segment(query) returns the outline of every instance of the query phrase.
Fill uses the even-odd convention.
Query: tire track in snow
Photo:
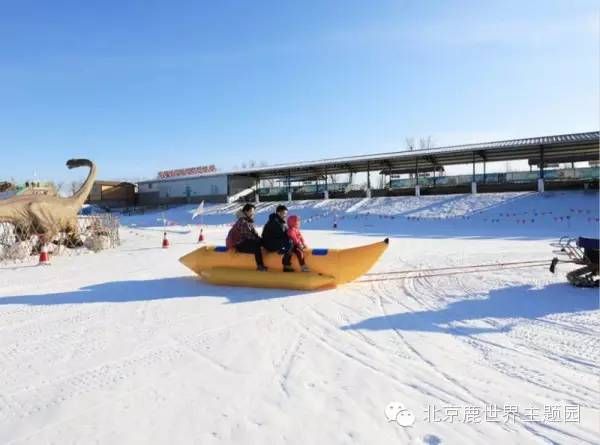
[[[379,298],[379,305],[381,312],[388,321],[388,324],[395,334],[400,340],[411,352],[414,356],[436,375],[446,381],[459,390],[459,392],[465,394],[467,398],[457,392],[453,393],[448,392],[449,396],[457,399],[469,405],[474,400],[485,406],[487,401],[475,395],[468,388],[463,385],[456,379],[440,369],[430,360],[408,341],[400,332],[397,328],[395,328],[389,320],[389,315],[384,306],[381,296],[383,291],[377,288],[377,286],[373,285],[373,291]],[[421,305],[423,305],[415,295],[410,296]],[[401,280],[405,282],[412,279],[410,276]],[[381,286],[385,288],[385,283]],[[408,286],[404,288],[408,290]]]
[[[3,303],[0,307],[0,317],[2,320],[2,324],[0,327],[0,332],[4,330],[16,327],[23,324],[35,323],[53,315],[64,316],[65,312],[65,307],[40,305],[15,304],[17,308],[10,310],[6,309],[9,305],[3,302],[4,297],[0,296],[0,303]],[[35,315],[40,315],[40,317],[35,318]]]
[[[510,331],[508,335],[512,340],[517,342],[524,347],[536,351],[545,357],[558,362],[562,365],[578,371],[596,371],[600,362],[600,337],[576,331],[570,331],[550,323],[546,323],[542,320],[532,320],[525,326],[519,326]]]
[[[538,359],[546,355],[543,353],[541,357],[529,348],[521,349],[517,346],[513,348],[505,345],[501,345],[475,336],[467,335],[461,335],[460,340],[474,348],[474,344],[479,344],[485,342],[492,347],[495,347],[498,353],[506,353],[510,351],[517,354],[524,356],[524,358],[516,359],[512,357],[504,361],[494,363],[501,365],[498,367],[491,367],[494,371],[503,370],[512,367],[513,371],[509,375],[513,377],[519,374],[515,371],[512,363],[527,363],[532,359]],[[568,396],[578,398],[574,393],[578,393],[579,397],[584,396],[590,396],[589,392],[584,390],[580,390],[578,386],[555,377],[552,383],[543,385],[546,389],[554,385],[562,388]],[[473,289],[468,287],[458,276],[456,280],[464,296],[473,293]],[[528,374],[532,383],[541,384],[541,378],[531,378],[532,375],[536,374],[536,370],[528,370]],[[486,356],[485,363],[481,361],[481,364],[489,365],[493,360],[492,356],[489,352]],[[519,338],[512,329],[508,333],[509,337]],[[494,327],[496,326],[493,320],[485,320]],[[523,371],[529,369],[525,367],[521,367]],[[471,281],[475,279],[475,277],[471,277]],[[423,280],[427,282],[431,281],[427,279]]]
[[[535,422],[535,423],[523,421],[523,418],[518,418],[522,421],[518,424],[524,429],[535,437],[543,440],[552,445],[561,445],[565,443],[563,437],[559,443],[547,434],[543,434],[541,431],[551,430],[549,431],[561,435],[568,439],[573,441],[572,443],[579,445],[585,444],[590,445],[598,445],[597,441],[593,440],[589,440],[583,437],[568,432],[555,426],[541,422]]]
[[[106,316],[106,311],[104,307],[91,310],[82,310],[65,317],[59,317],[48,324],[28,324],[9,337],[2,340],[9,345],[0,349],[0,359],[5,365],[0,368],[0,376],[5,385],[23,382],[28,385],[28,378],[46,379],[45,375],[30,365],[31,358],[35,358],[35,363],[53,363],[58,357],[63,358],[68,350],[74,357],[91,356],[106,347],[107,341],[105,337],[92,337],[83,342],[82,328],[88,329],[92,326],[98,326]],[[69,350],[68,346],[77,346]]]
[[[587,372],[591,368],[597,368],[594,362],[598,363],[598,352],[600,345],[600,341],[592,336],[584,335],[576,331],[564,332],[565,325],[561,325],[559,329],[546,319],[518,319],[520,323],[507,331],[506,338],[510,339],[514,346],[502,345],[478,336],[468,335],[461,335],[459,338],[462,342],[483,353],[484,360],[480,364],[514,378],[521,376],[524,380],[548,390],[555,388],[570,398],[581,401],[583,406],[589,406],[593,397],[593,392],[588,388],[583,388],[576,382],[571,382],[556,374],[546,375],[526,366],[515,367],[514,363],[529,363],[533,360],[545,359],[565,367],[588,374],[582,367],[587,367]],[[570,361],[552,350],[544,350],[533,345],[528,340],[529,335],[548,343],[553,350],[566,342],[568,351],[576,351],[582,349],[577,347],[584,343],[591,342],[592,346],[586,345],[583,349],[583,355],[590,356],[591,362],[577,361]],[[457,277],[458,284],[465,296],[473,293],[473,289],[465,284],[463,280],[475,281],[475,277]],[[548,333],[540,334],[540,329],[554,332],[559,341],[550,342]],[[493,319],[482,319],[494,328],[497,326]],[[565,340],[569,335],[576,336],[575,340]],[[511,354],[516,354],[521,357],[515,357]],[[504,355],[505,359],[499,360]],[[591,377],[587,375],[584,379]]]
[[[2,335],[5,339],[7,335],[13,335],[20,338],[24,337],[33,336],[37,333],[48,333],[48,327],[55,327],[59,332],[62,325],[78,320],[87,315],[93,314],[98,308],[88,307],[83,308],[77,304],[73,305],[60,305],[51,309],[46,306],[33,306],[41,309],[33,311],[24,310],[23,313],[27,315],[27,320],[21,320],[17,323],[9,324],[4,323],[6,313],[0,309],[0,315],[3,319],[3,324],[0,328],[3,333]],[[40,317],[30,317],[31,313],[40,314]],[[25,305],[25,309],[33,307]]]
[[[365,346],[373,353],[369,355],[360,349],[356,345],[352,345],[358,355],[362,356],[371,363],[381,363],[381,357],[382,353],[389,360],[392,353],[394,359],[401,360],[397,363],[394,363],[381,367],[380,371],[388,373],[391,376],[397,373],[397,369],[404,369],[407,365],[406,361],[410,361],[410,366],[414,365],[415,358],[408,348],[405,349],[407,353],[402,353],[397,350],[400,345],[395,341],[396,348],[385,349],[381,347],[362,334],[366,340],[359,338],[358,345]],[[420,393],[428,395],[449,404],[451,403],[451,398],[445,397],[448,395],[446,389],[426,381],[421,381],[417,384],[408,384],[406,385]],[[323,336],[333,341],[332,332],[336,332],[340,330],[332,321],[313,307],[311,311],[317,317],[323,320],[329,329],[322,330]],[[344,339],[338,339],[342,346],[335,348],[340,351],[349,344],[343,340],[348,337],[344,337]],[[351,320],[347,318],[342,319],[347,324],[351,324]],[[345,331],[344,334],[356,337],[349,331]],[[307,325],[303,325],[306,329],[310,329]]]
[[[410,387],[396,377],[385,372],[375,367],[370,363],[343,350],[334,347],[326,338],[319,334],[314,332],[308,327],[298,322],[295,318],[291,318],[292,322],[302,331],[304,332],[319,344],[327,349],[352,362],[377,374],[385,377],[393,382],[405,387]]]
[[[545,320],[523,320],[518,326],[510,328],[505,335],[515,346],[502,345],[480,336],[468,335],[462,335],[458,338],[464,343],[475,349],[483,350],[482,344],[488,345],[484,361],[479,362],[493,371],[497,371],[514,378],[519,378],[550,391],[557,390],[569,397],[580,402],[581,406],[590,406],[593,395],[588,388],[582,388],[577,383],[566,380],[557,374],[547,375],[525,365],[516,367],[514,363],[528,364],[535,360],[545,359],[552,360],[548,354],[520,342],[527,336],[522,333],[529,332],[538,337],[547,337],[540,336],[536,329],[531,329],[533,324],[543,325]],[[466,285],[463,280],[475,281],[477,277],[457,277],[457,281],[464,295],[471,295],[474,289]],[[560,365],[566,365],[574,369],[573,364],[566,362],[561,358],[555,357]],[[498,325],[492,319],[483,319],[494,328]],[[554,347],[562,342],[556,342],[551,344]],[[501,361],[497,359],[503,356],[507,357]],[[577,367],[577,371],[581,372],[581,368]],[[515,358],[513,353],[520,356]],[[600,344],[600,340],[595,342]],[[559,336],[563,336],[562,332]]]
[[[288,380],[303,344],[305,337],[303,334],[298,334],[291,343],[285,350],[284,354],[279,363],[274,364],[275,370],[276,368],[278,384],[285,395],[289,398],[290,396],[290,392],[288,386]],[[279,371],[283,370],[283,372]]]
[[[60,405],[79,396],[98,390],[107,391],[123,383],[124,380],[142,372],[146,373],[159,364],[170,363],[183,357],[183,351],[171,345],[165,345],[144,353],[115,362],[109,363],[66,377],[47,385],[43,385],[23,390],[18,393],[4,396],[0,402],[0,416],[3,422],[10,420],[19,419],[23,420],[29,417]]]
[[[555,374],[550,376],[535,369],[514,363],[527,363],[533,360],[538,360],[543,357],[523,351],[516,350],[499,345],[491,341],[471,337],[462,340],[473,348],[480,351],[483,359],[479,364],[485,364],[490,370],[499,372],[506,376],[527,382],[538,387],[546,390],[550,393],[558,393],[577,402],[580,406],[593,408],[597,396],[588,390],[580,389],[581,382],[571,382],[565,381],[560,377]],[[522,356],[517,358],[509,353],[516,353]],[[594,379],[593,375],[586,378]]]
[[[35,385],[49,383],[46,376],[30,366],[30,359],[34,357],[37,363],[47,363],[55,361],[57,356],[63,358],[68,352],[70,360],[91,356],[107,349],[109,345],[109,337],[102,334],[106,327],[106,322],[114,306],[108,303],[93,305],[92,309],[87,307],[67,317],[58,317],[47,323],[36,324],[32,323],[22,327],[12,335],[18,339],[8,347],[0,349],[0,359],[7,363],[13,365],[0,367],[0,374],[3,382],[27,382],[27,377],[40,379]],[[136,313],[142,317],[141,324],[136,330],[137,334],[141,335],[145,338],[151,338],[165,323],[179,325],[188,319],[197,318],[195,314],[185,314],[174,319],[161,317],[161,323],[144,324],[144,320],[149,316],[148,304],[147,300]],[[137,318],[124,323],[112,323],[110,335],[114,337],[135,325]],[[153,304],[152,317],[157,313],[162,313],[161,305]],[[32,382],[23,383],[29,387]]]
[[[7,394],[0,395],[0,421],[4,422],[17,419],[24,419],[88,393],[100,390],[109,390],[121,384],[124,380],[137,374],[150,372],[157,367],[179,360],[185,360],[182,364],[187,362],[186,357],[189,352],[186,343],[190,339],[183,339],[184,346],[172,341],[150,349],[144,353],[130,355],[121,359],[109,361],[93,368],[61,377],[55,380]],[[229,325],[208,329],[194,336],[199,337],[217,331],[230,329],[239,325],[253,320],[262,315],[261,313]]]
[[[556,374],[548,375],[525,366],[515,366],[514,363],[530,363],[534,360],[550,359],[545,352],[529,347],[525,344],[517,343],[514,347],[503,345],[472,335],[460,335],[460,340],[476,349],[481,349],[483,344],[488,345],[485,360],[479,363],[494,371],[498,371],[510,377],[530,383],[546,390],[551,394],[559,391],[572,402],[584,407],[593,408],[597,394],[585,387],[581,387],[580,381],[574,382],[567,380]],[[475,281],[476,277],[466,277],[456,276],[456,283],[464,296],[479,291],[486,291],[490,288],[507,286],[501,275],[496,281],[490,284],[488,279],[483,289],[476,281],[477,291],[472,287],[467,285],[463,280]],[[526,329],[538,338],[546,339],[547,335],[539,334],[537,325],[547,325],[549,320],[544,319],[527,320],[516,328]],[[568,331],[571,326],[560,324],[555,327],[551,320],[549,324],[555,328],[559,336],[565,335],[560,329],[566,329],[568,333],[575,335],[578,339],[570,342],[571,346],[587,342],[581,338],[582,334],[576,330]],[[539,427],[547,427],[547,425],[537,424],[529,426],[528,422],[521,422],[528,432],[555,443],[548,435],[542,434]],[[521,340],[522,335],[513,327],[506,335],[513,343],[517,340]],[[558,428],[551,428],[556,432],[570,438],[575,438],[588,444],[587,440],[571,434]],[[483,319],[493,327],[497,326],[493,319]],[[507,357],[502,362],[497,361],[498,353]],[[589,336],[588,341],[595,345],[594,337]],[[584,346],[583,351],[589,351],[591,346]],[[595,378],[588,374],[583,380]],[[521,357],[516,358],[511,354],[517,354]],[[597,353],[596,347],[591,349]],[[531,329],[535,323],[535,329]],[[550,342],[553,346],[557,344]],[[581,372],[581,368],[576,369]],[[550,383],[546,380],[550,378]]]
[[[427,359],[414,348],[413,349],[415,354],[421,358],[433,371],[439,373],[444,379],[472,397],[482,406],[486,406],[488,402],[478,397],[454,379],[438,369],[435,365]],[[529,425],[519,416],[521,426],[523,426],[525,431],[537,439],[542,439],[550,443],[557,443],[546,434],[543,434],[538,428]],[[581,439],[582,442],[589,443],[584,439],[554,427],[554,431],[569,438]],[[413,347],[390,323],[390,327],[396,332],[396,335],[404,341],[409,347]],[[385,317],[389,317],[388,316],[381,298],[379,298],[380,308]],[[448,392],[448,395],[458,399],[469,404],[470,402],[465,400],[457,394]],[[494,423],[493,425],[501,428],[505,430],[511,430],[509,426]],[[407,285],[403,288],[408,291],[412,286]],[[412,295],[414,301],[419,302],[421,301],[413,295]],[[380,297],[381,291],[373,289]],[[422,304],[424,306],[434,310],[430,305]],[[412,277],[407,277],[404,282]],[[374,288],[377,286],[373,285]]]
[[[391,372],[378,368],[371,363],[360,357],[354,355],[341,348],[336,347],[328,340],[331,340],[322,334],[313,333],[313,326],[308,326],[298,322],[297,317],[293,317],[292,322],[299,328],[325,349],[330,350],[342,358],[347,360],[378,375],[382,376],[410,393],[414,392],[416,395],[425,394],[437,398],[446,403],[450,403],[451,399],[445,397],[446,393],[445,389],[435,385],[431,382],[421,381],[417,383],[407,383],[397,378],[395,369]]]

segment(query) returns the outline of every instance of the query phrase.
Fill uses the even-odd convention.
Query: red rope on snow
[[[413,277],[405,275],[404,276],[392,277],[377,278],[364,280],[355,281],[355,283],[361,283],[378,282],[400,280],[408,278],[422,278],[431,277],[446,276],[463,274],[474,273],[479,273],[492,272],[498,270],[497,268],[491,269],[486,270],[466,270],[442,273],[435,274],[421,275],[417,275]],[[510,269],[517,269],[522,268],[548,266],[548,260],[543,263],[536,264],[518,265],[500,268],[503,270]],[[495,266],[500,266],[498,265],[492,265]]]

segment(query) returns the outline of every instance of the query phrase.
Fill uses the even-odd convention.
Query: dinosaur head
[[[85,159],[71,159],[66,162],[67,167],[70,169],[86,166],[91,167],[93,163],[89,160]]]

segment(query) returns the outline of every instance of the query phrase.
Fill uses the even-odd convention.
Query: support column
[[[415,185],[419,185],[419,167],[418,158],[416,158],[415,173]]]
[[[369,199],[371,196],[371,192],[370,173],[370,164],[371,163],[367,162],[367,188],[366,195]]]
[[[538,190],[539,193],[543,193],[545,191],[544,180],[544,163],[545,165],[544,156],[544,148],[542,144],[540,147],[540,166],[538,182],[537,186]]]
[[[477,182],[475,179],[475,152],[473,152],[473,173],[471,176],[471,192],[474,196],[477,192]]]
[[[325,170],[325,183],[324,198],[325,200],[329,199],[328,183],[327,170],[326,168]]]
[[[486,181],[486,161],[484,158],[483,165],[483,182],[485,185]]]
[[[291,181],[291,171],[288,171],[287,183],[288,183],[287,187],[288,191],[288,201],[291,202],[292,200]]]
[[[418,157],[416,158],[415,173],[415,196],[420,196],[419,174],[419,170]]]
[[[472,194],[476,194],[477,192],[476,172],[475,153],[476,152],[473,152],[472,157],[472,173],[471,192]]]
[[[260,199],[258,191],[259,191],[259,187],[260,181],[257,177],[255,184],[255,203],[260,203]]]

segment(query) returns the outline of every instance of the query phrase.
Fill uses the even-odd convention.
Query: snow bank
[[[598,192],[577,192],[517,193],[407,197],[392,197],[364,199],[340,199],[295,201],[286,204],[290,214],[300,215],[304,229],[329,230],[336,221],[339,231],[397,236],[434,237],[477,237],[542,238],[566,236],[593,236],[598,233],[599,216]],[[202,218],[191,219],[196,205],[181,206],[162,212],[155,212],[121,218],[124,225],[139,227],[156,227],[163,216],[173,224],[179,226],[201,223],[206,226],[227,226],[235,220],[233,215],[241,204],[234,203],[213,205],[207,204]],[[261,225],[280,202],[257,204],[257,224]]]

